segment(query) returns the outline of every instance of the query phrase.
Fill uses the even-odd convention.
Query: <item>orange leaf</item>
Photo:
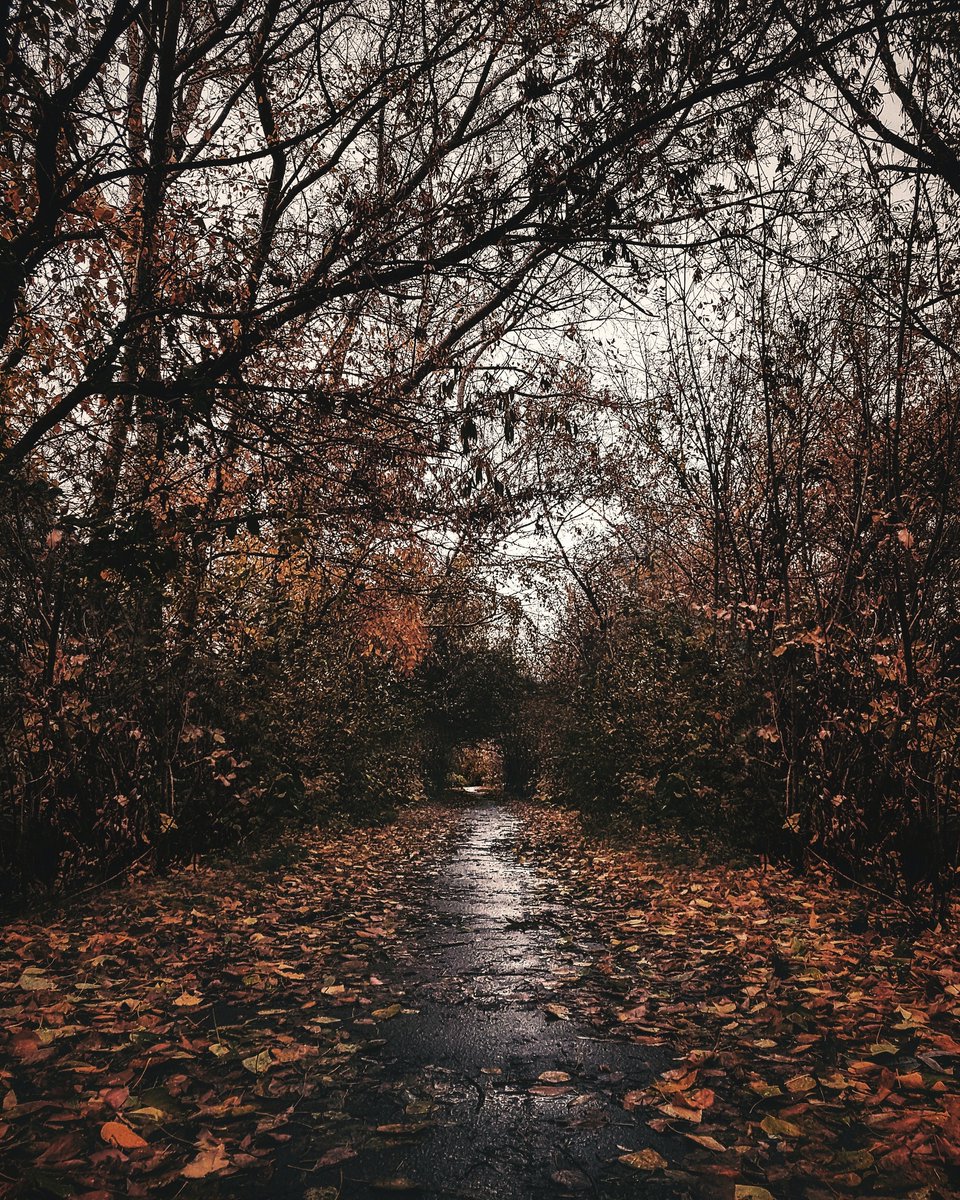
[[[100,1135],[105,1142],[123,1149],[138,1149],[147,1146],[147,1142],[143,1138],[127,1125],[118,1121],[108,1121],[101,1126]]]
[[[185,992],[173,1001],[173,1005],[179,1007],[193,1007],[202,1003],[202,997],[199,995]]]

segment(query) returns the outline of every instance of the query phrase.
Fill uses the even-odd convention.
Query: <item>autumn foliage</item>
[[[956,6],[757,0],[644,8],[627,2],[358,4],[347,0],[100,0],[88,5],[19,0],[0,32],[0,388],[0,883],[10,898],[159,866],[298,821],[375,813],[444,783],[458,746],[497,741],[508,787],[551,795],[590,810],[720,834],[797,865],[825,860],[935,918],[945,914],[960,855],[956,756],[960,731],[957,304],[959,163]]]

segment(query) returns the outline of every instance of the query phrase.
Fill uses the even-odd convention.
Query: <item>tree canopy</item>
[[[0,382],[0,865],[11,894],[255,834],[277,820],[370,810],[416,793],[465,729],[502,740],[517,782],[601,811],[722,830],[797,861],[813,854],[941,905],[958,875],[958,578],[958,17],[950,2],[707,0],[651,8],[625,0],[441,0],[97,0],[85,3],[10,2],[0,37]]]

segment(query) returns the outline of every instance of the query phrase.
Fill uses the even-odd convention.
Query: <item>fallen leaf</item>
[[[534,1085],[528,1088],[529,1094],[548,1098],[566,1095],[570,1093],[572,1089],[568,1087],[560,1085]]]
[[[636,1170],[653,1171],[666,1168],[669,1164],[659,1153],[652,1149],[649,1148],[625,1154],[619,1156],[619,1162]]]
[[[581,1171],[574,1169],[562,1169],[551,1174],[551,1181],[559,1186],[572,1190],[585,1190],[593,1188],[590,1179]]]
[[[672,1118],[687,1121],[694,1124],[699,1124],[702,1119],[702,1110],[691,1108],[685,1106],[670,1104],[659,1105],[657,1110]]]
[[[173,1001],[173,1005],[177,1007],[194,1007],[202,1004],[202,996],[192,993],[184,992]]]
[[[568,1020],[570,1016],[570,1010],[565,1006],[554,1003],[549,1003],[543,1006],[545,1012],[550,1016],[558,1020]]]
[[[812,1090],[816,1087],[816,1081],[812,1075],[807,1074],[803,1074],[794,1077],[787,1081],[785,1085],[788,1091],[794,1094],[804,1094]]]
[[[795,1138],[801,1136],[802,1131],[800,1127],[791,1122],[779,1119],[769,1114],[761,1121],[760,1126],[763,1131],[769,1135],[778,1138]]]
[[[18,981],[18,986],[24,990],[33,991],[54,990],[55,984],[38,969],[29,967],[23,971]]]
[[[217,1143],[214,1147],[203,1149],[181,1171],[182,1176],[189,1179],[199,1179],[204,1178],[231,1165],[223,1143]]]
[[[896,1055],[899,1050],[898,1046],[888,1041],[880,1041],[869,1046],[868,1053],[872,1056],[876,1057],[892,1055]]]
[[[130,1127],[122,1122],[116,1121],[108,1121],[101,1126],[100,1133],[102,1140],[110,1144],[123,1149],[137,1149],[146,1147],[148,1143]]]
[[[318,1160],[317,1167],[323,1167],[332,1166],[356,1157],[356,1151],[348,1146],[336,1146],[326,1151],[322,1157]]]
[[[256,1075],[264,1074],[269,1068],[271,1064],[271,1058],[269,1050],[264,1050],[254,1055],[242,1060],[242,1064],[245,1069]]]
[[[708,1135],[702,1135],[690,1133],[684,1133],[686,1138],[707,1149],[719,1153],[726,1153],[726,1147],[716,1139]]]

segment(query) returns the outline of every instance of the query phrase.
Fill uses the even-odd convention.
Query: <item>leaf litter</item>
[[[348,1111],[350,1097],[377,1082],[377,1050],[401,1014],[416,1014],[394,965],[418,920],[417,886],[457,839],[463,814],[445,806],[409,810],[389,826],[308,835],[284,868],[231,863],[139,882],[127,891],[102,893],[48,920],[21,919],[5,927],[0,968],[0,1197],[264,1195],[278,1158],[297,1163],[303,1200],[340,1193],[326,1183],[355,1169],[373,1194],[416,1194],[421,1184],[406,1173],[364,1175],[360,1167],[370,1146],[415,1144],[438,1126],[436,1096],[410,1096],[402,1119],[359,1121]],[[676,859],[648,843],[622,846],[585,833],[573,812],[530,804],[513,808],[523,824],[513,852],[536,873],[566,952],[530,984],[530,1002],[563,1036],[656,1049],[665,1065],[648,1084],[607,1072],[606,1088],[619,1108],[618,1147],[602,1165],[602,1177],[658,1194],[745,1200],[822,1200],[843,1195],[930,1200],[955,1195],[960,1177],[960,977],[953,931],[911,931],[890,911],[858,912],[859,898],[821,876]],[[596,1097],[569,1069],[536,1073],[524,1089],[531,1104],[559,1105],[582,1135],[610,1120]],[[544,1178],[559,1196],[594,1189],[596,1163],[544,1168]],[[506,1087],[500,1067],[481,1067],[486,1088]]]
[[[653,1129],[692,1142],[682,1167],[702,1179],[702,1189],[742,1200],[795,1197],[820,1200],[845,1195],[931,1199],[958,1195],[960,1173],[960,963],[955,920],[948,929],[909,928],[900,910],[868,905],[856,890],[838,888],[825,873],[802,875],[759,865],[712,864],[691,854],[664,853],[643,833],[629,846],[586,833],[576,813],[549,806],[523,806],[519,858],[537,869],[554,902],[580,914],[598,948],[590,970],[558,992],[557,1002],[596,1030],[647,1045],[668,1045],[677,1063],[647,1088],[624,1092],[623,1110]],[[656,1162],[627,1153],[621,1161]]]

